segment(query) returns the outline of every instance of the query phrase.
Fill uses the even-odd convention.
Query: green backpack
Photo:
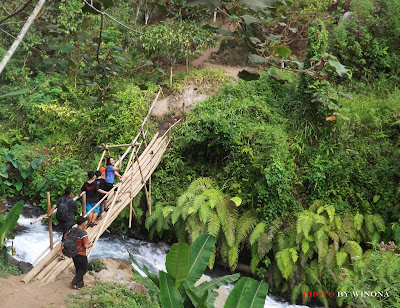
[[[82,246],[82,244],[79,248],[77,245],[77,240],[79,236],[81,233],[79,228],[72,228],[68,237],[65,239],[62,251],[65,256],[72,258],[76,256],[79,250]]]

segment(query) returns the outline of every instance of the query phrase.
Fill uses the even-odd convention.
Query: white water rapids
[[[112,235],[103,235],[99,240],[90,258],[92,260],[100,258],[113,258],[126,260],[130,260],[128,251],[134,256],[140,265],[146,265],[151,272],[156,273],[160,270],[166,271],[165,266],[166,255],[170,246],[163,242],[155,243],[129,238],[125,238],[116,234]],[[37,212],[33,217],[29,217],[30,212],[32,216],[32,212],[38,210],[30,205],[25,205],[23,212],[18,221],[18,225],[14,233],[13,246],[16,251],[16,255],[14,256],[17,260],[32,263],[49,245],[49,234],[47,225],[40,222],[30,226],[31,221],[40,216]],[[267,296],[264,308],[281,308],[285,307],[296,308],[307,308],[307,306],[292,305],[274,300],[271,296]],[[53,232],[53,237],[55,241],[61,235],[61,232]],[[8,240],[6,245],[11,246],[11,240]],[[226,288],[230,289],[234,286],[231,285]]]

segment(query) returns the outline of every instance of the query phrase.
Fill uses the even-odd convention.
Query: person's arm
[[[42,218],[46,219],[49,219],[56,208],[56,205],[52,205],[54,206],[50,209],[50,211],[47,215]]]
[[[91,242],[89,242],[89,240],[88,236],[86,236],[82,239],[84,247],[87,249],[91,247],[92,245],[93,247],[93,243]]]
[[[113,166],[112,170],[114,171],[118,171],[121,170],[122,166],[121,156],[119,156],[119,167],[117,167]],[[117,172],[116,173],[117,175]]]
[[[108,194],[109,192],[110,191],[105,191],[102,189],[98,189],[97,191],[102,194]]]
[[[116,171],[115,170],[115,175],[120,179],[122,176]]]

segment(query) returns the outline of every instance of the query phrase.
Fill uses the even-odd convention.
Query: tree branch
[[[5,21],[10,18],[16,15],[25,9],[32,1],[33,0],[28,0],[23,6],[12,13],[8,16],[4,18],[4,19],[0,21],[0,25]]]
[[[12,57],[14,53],[23,39],[29,29],[33,23],[35,19],[39,13],[44,4],[45,4],[46,0],[39,0],[39,2],[38,3],[29,17],[27,21],[21,30],[21,31],[12,45],[5,55],[0,63],[0,75],[3,70],[8,62]]]
[[[166,38],[162,38],[154,37],[150,36],[140,31],[134,29],[126,25],[119,21],[115,18],[108,14],[98,9],[87,1],[88,0],[83,0],[83,2],[95,11],[100,14],[107,17],[120,25],[134,32],[151,38],[158,39],[164,39]]]

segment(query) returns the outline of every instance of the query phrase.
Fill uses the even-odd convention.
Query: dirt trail
[[[26,284],[20,281],[23,276],[9,276],[9,278],[0,278],[0,296],[1,300],[0,307],[21,308],[64,307],[66,307],[65,300],[70,292],[71,293],[78,292],[71,289],[70,284],[73,276],[72,275],[66,276],[50,284],[41,285],[38,281]]]

